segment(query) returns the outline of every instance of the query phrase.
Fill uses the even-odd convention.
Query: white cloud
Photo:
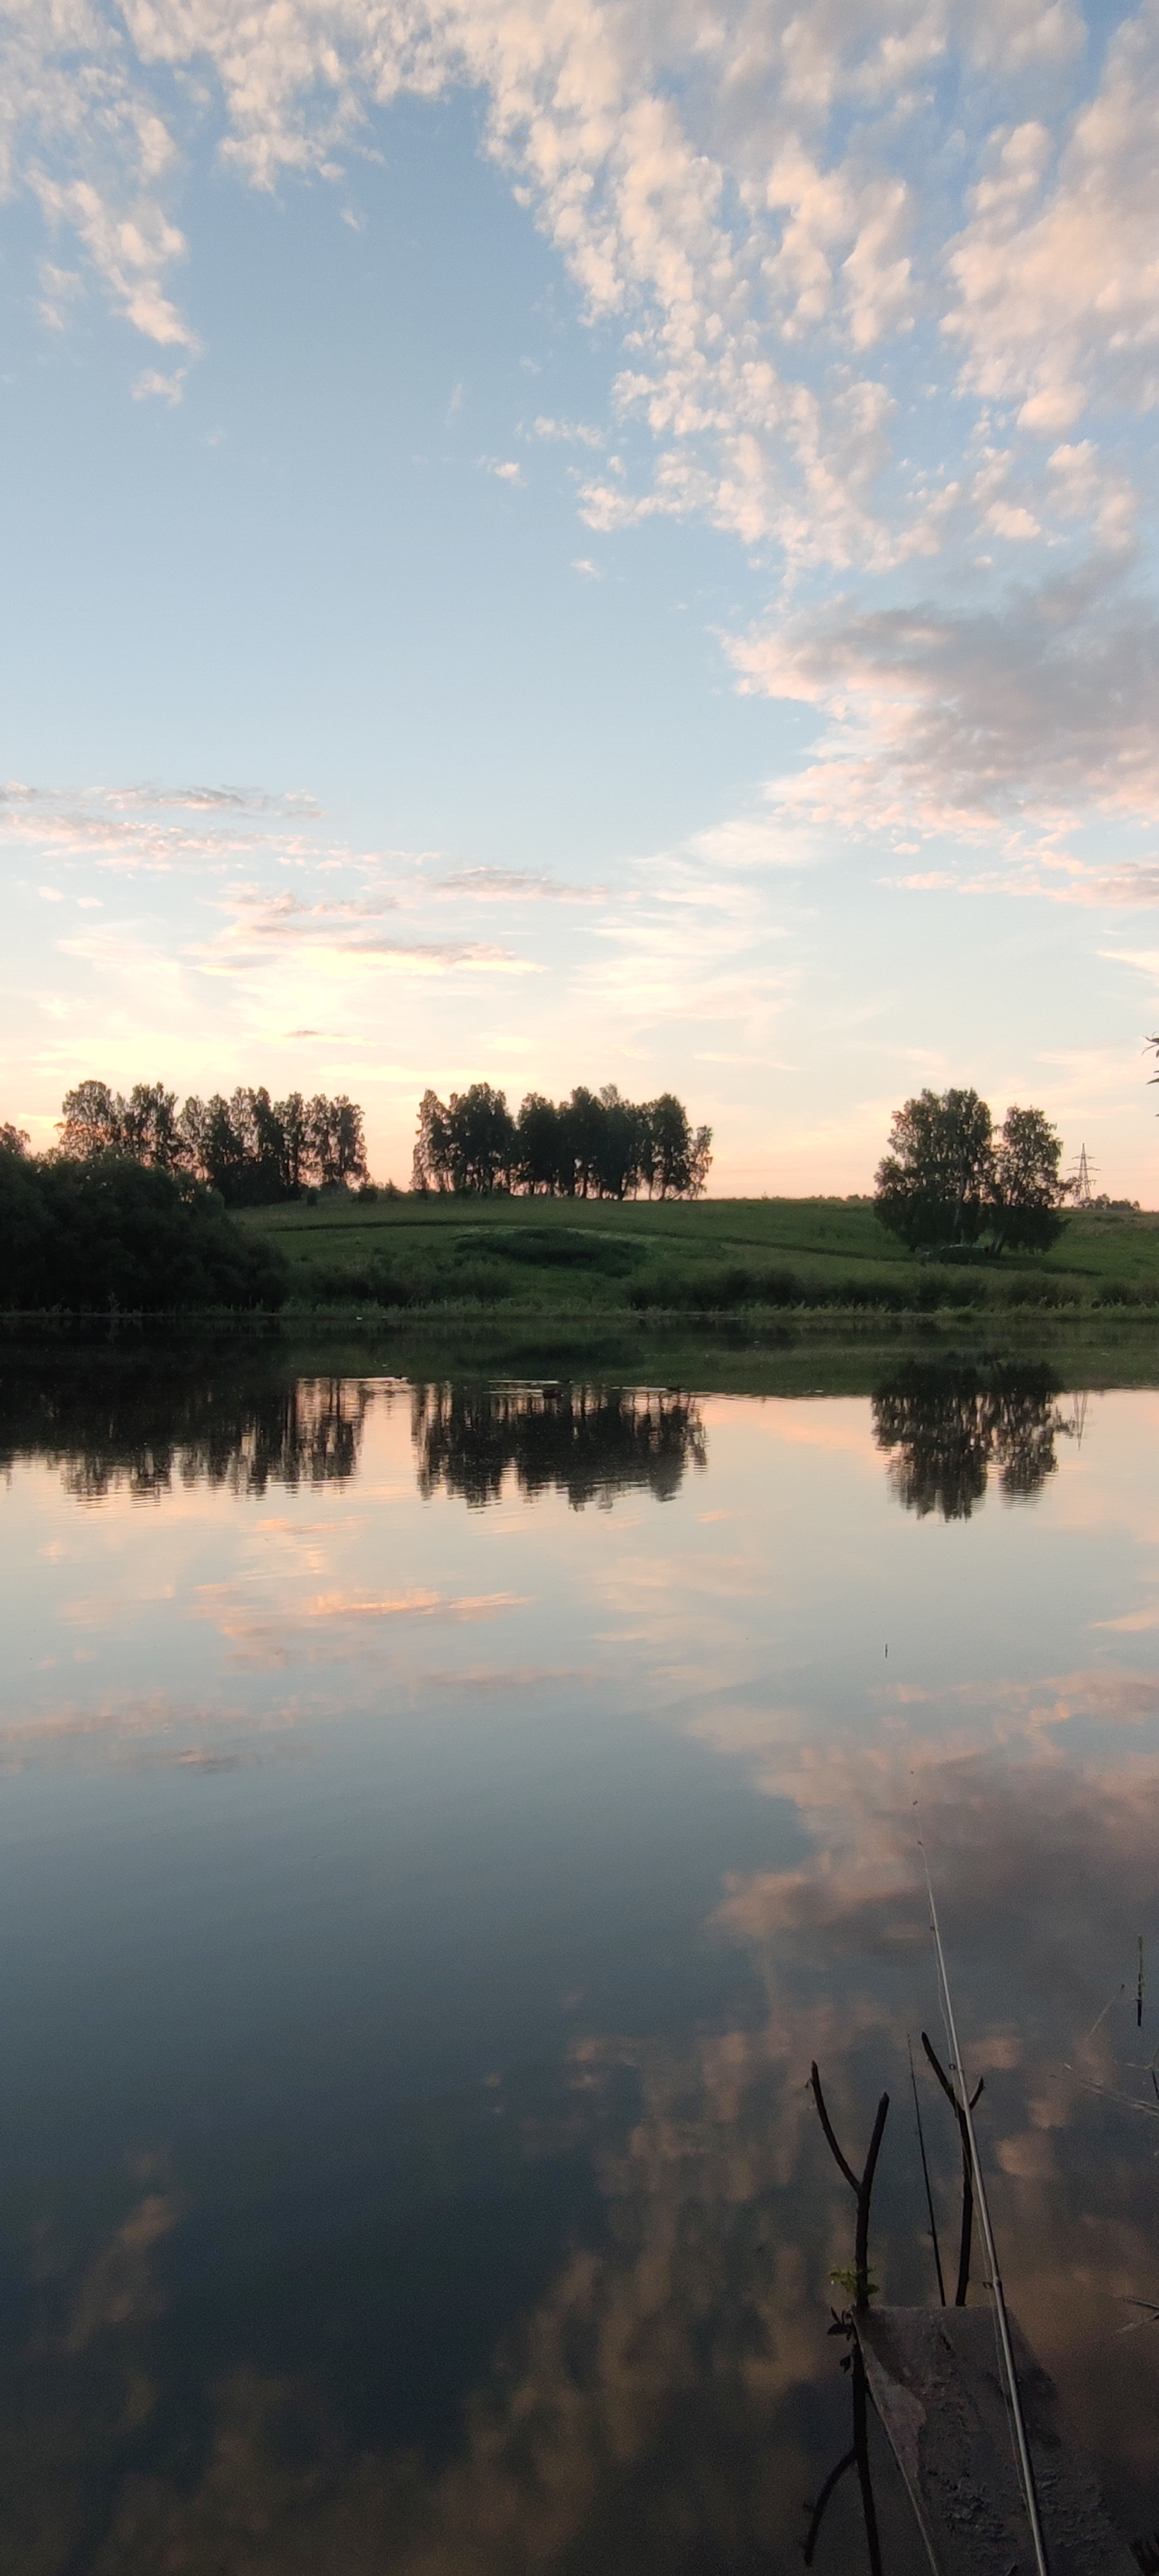
[[[549,877],[516,870],[507,871],[488,867],[478,867],[449,874],[431,889],[436,896],[450,895],[486,902],[515,902],[552,900],[584,904],[600,904],[607,900],[606,891],[602,886],[579,886]]]
[[[284,0],[273,17],[231,0],[64,0],[52,13],[26,3],[10,20],[0,171],[37,200],[54,241],[68,237],[123,319],[161,347],[197,351],[170,284],[188,250],[176,207],[200,131],[179,126],[172,77],[192,78],[221,114],[221,155],[240,181],[267,191],[297,172],[349,185],[338,156],[404,91],[422,99],[465,84],[484,98],[486,146],[566,267],[586,309],[623,347],[611,400],[619,427],[542,412],[530,435],[592,451],[578,512],[595,531],[701,516],[783,567],[789,585],[772,631],[732,646],[743,687],[801,697],[830,716],[830,736],[783,810],[855,829],[981,830],[1042,808],[1141,812],[1157,786],[1147,707],[1155,660],[1151,617],[1073,569],[1086,548],[1128,559],[1143,501],[1112,408],[1135,414],[1159,398],[1159,0],[1144,0],[1086,65],[1083,21],[1072,0],[759,0],[737,14],[717,0],[525,0],[325,0]],[[40,277],[47,322],[63,327],[82,272],[51,259]],[[186,369],[140,374],[136,398],[180,399]],[[181,843],[144,832],[119,844],[165,866]],[[939,560],[956,580],[968,564],[985,610],[933,582]],[[897,584],[918,563],[929,567],[927,607]],[[518,461],[480,457],[483,470],[516,487]],[[930,414],[915,430],[906,352]],[[1016,564],[1027,589],[1006,602],[994,590]]]
[[[1094,563],[1069,578],[1017,591],[993,609],[970,611],[928,604],[868,611],[849,599],[785,620],[773,631],[735,639],[729,648],[744,690],[811,704],[830,718],[829,730],[813,759],[783,791],[782,813],[854,832],[989,834],[999,824],[1010,830],[1026,817],[1064,819],[1090,806],[1124,817],[1151,816],[1159,796],[1159,736],[1155,723],[1159,670],[1159,622],[1149,604],[1132,598],[1105,563]]]
[[[882,495],[893,399],[861,362],[940,313],[961,347],[965,383],[1019,401],[1035,427],[1065,428],[1082,396],[1084,355],[1097,348],[1143,394],[1156,331],[1155,254],[1149,195],[1155,138],[1155,1],[1113,39],[1102,84],[1061,137],[1023,116],[965,139],[983,165],[943,274],[939,254],[957,219],[928,82],[957,51],[999,82],[1066,70],[1081,44],[1081,20],[1065,0],[933,10],[924,0],[761,1],[737,19],[715,6],[530,2],[519,14],[482,0],[412,7],[399,0],[286,0],[275,22],[231,0],[129,0],[122,27],[96,1],[72,0],[61,19],[28,11],[10,55],[9,162],[57,230],[69,227],[125,317],[162,344],[197,345],[162,284],[187,247],[170,211],[182,161],[156,76],[193,67],[217,85],[226,119],[222,155],[250,184],[267,189],[291,171],[341,177],[335,151],[402,90],[429,97],[464,79],[488,98],[488,142],[573,274],[591,314],[620,320],[628,347],[617,399],[657,440],[658,468],[635,491],[593,486],[585,507],[594,525],[703,511],[750,543],[773,539],[794,563],[883,566],[932,548],[937,530],[920,496]],[[540,415],[535,432],[598,445],[603,428]]]
[[[533,424],[534,435],[544,440],[583,444],[596,449],[602,448],[606,444],[604,431],[588,424],[538,415]]]
[[[1125,19],[1111,40],[1100,88],[1075,116],[1059,153],[1050,129],[1033,119],[996,138],[991,164],[972,192],[970,219],[949,252],[949,267],[956,294],[944,328],[961,349],[963,385],[988,397],[1019,404],[1023,426],[1053,437],[1071,427],[1097,390],[1147,406],[1159,391],[1159,239],[1155,219],[1155,169],[1159,143],[1159,8],[1153,1]]]
[[[145,370],[135,382],[132,389],[133,399],[138,401],[154,397],[160,398],[175,407],[183,400],[187,370],[182,368],[167,376],[156,370]]]

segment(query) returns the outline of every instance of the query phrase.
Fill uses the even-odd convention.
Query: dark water
[[[872,1394],[762,1399],[546,1384],[463,1386],[292,1374],[283,1364],[73,1356],[7,1368],[0,1414],[4,1676],[0,1716],[0,2552],[15,2576],[360,2576],[579,2576],[798,2569],[814,2496],[849,2441],[849,2385],[828,2327],[852,2253],[852,2208],[806,2090],[813,2057],[857,2162],[883,2086],[892,2096],[875,2202],[871,2268],[889,2298],[935,2298],[906,2053],[912,2037],[948,2270],[957,2258],[955,2134],[919,2049],[923,2026],[942,2049],[913,1800],[933,1866],[1009,2292],[1130,2535],[1159,2525],[1159,2328],[1135,2302],[1159,2301],[1159,1580],[1158,1393],[1060,1394],[1049,1369],[898,1364]],[[842,2481],[814,2560],[829,2572],[866,2565],[854,2480]],[[904,2576],[918,2563],[889,2464],[873,2450],[887,2567]]]

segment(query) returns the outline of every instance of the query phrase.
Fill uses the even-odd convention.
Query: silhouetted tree
[[[703,1127],[692,1132],[684,1107],[672,1093],[665,1093],[647,1107],[649,1163],[646,1175],[650,1196],[697,1197],[703,1192],[711,1157],[711,1130]]]
[[[940,1097],[926,1088],[893,1116],[889,1150],[877,1169],[874,1204],[880,1222],[914,1249],[924,1245],[974,1244],[983,1229],[991,1183],[992,1127],[990,1110],[973,1090],[951,1090]]]
[[[1070,1186],[1059,1178],[1061,1142],[1042,1110],[1011,1108],[1001,1129],[994,1133],[989,1107],[973,1090],[951,1090],[940,1096],[926,1089],[894,1115],[889,1149],[877,1171],[874,1207],[881,1222],[911,1248],[970,1246],[986,1238],[996,1253],[1006,1245],[1025,1250],[1047,1250],[1061,1229],[1060,1209]]]
[[[412,1187],[416,1192],[447,1191],[452,1187],[451,1171],[452,1167],[448,1112],[432,1088],[428,1088],[420,1102],[418,1118],[418,1130],[412,1160]]]
[[[120,1150],[122,1143],[122,1123],[124,1104],[104,1082],[86,1079],[66,1093],[62,1106],[62,1118],[58,1128],[61,1153],[69,1157],[86,1159],[94,1154]]]
[[[432,1090],[426,1093],[420,1106],[419,1132],[414,1159],[414,1186],[419,1189],[486,1194],[510,1187],[516,1156],[516,1130],[504,1094],[485,1083],[474,1083],[462,1094],[452,1093],[449,1104],[441,1104]]]
[[[307,1105],[299,1092],[273,1103],[267,1088],[236,1087],[229,1099],[216,1092],[207,1102],[191,1095],[177,1114],[175,1096],[161,1084],[136,1084],[127,1100],[103,1083],[88,1079],[68,1093],[63,1104],[59,1151],[69,1158],[87,1160],[108,1152],[210,1184],[230,1206],[262,1205],[297,1196],[307,1184],[339,1185],[368,1178],[362,1109],[344,1095],[332,1100],[320,1094]]]
[[[484,1193],[500,1187],[535,1194],[623,1199],[646,1187],[650,1196],[698,1196],[703,1190],[711,1160],[711,1131],[705,1126],[692,1131],[682,1104],[670,1093],[647,1105],[632,1104],[611,1084],[597,1093],[578,1085],[567,1101],[556,1104],[536,1092],[525,1096],[516,1123],[511,1121],[504,1094],[478,1083],[445,1104],[429,1089],[421,1101],[413,1167],[415,1189]]]
[[[520,1186],[530,1194],[560,1192],[564,1186],[561,1164],[562,1133],[560,1112],[550,1100],[539,1094],[528,1094],[521,1105],[516,1128],[516,1160]]]
[[[308,1149],[319,1181],[326,1186],[342,1186],[349,1180],[367,1178],[367,1166],[361,1109],[344,1095],[332,1100],[318,1094],[310,1103],[307,1118]]]
[[[1062,1141],[1041,1110],[1011,1107],[995,1141],[988,1204],[988,1229],[998,1252],[1007,1244],[1016,1249],[1046,1251],[1062,1231],[1061,1205],[1071,1185],[1059,1178]]]

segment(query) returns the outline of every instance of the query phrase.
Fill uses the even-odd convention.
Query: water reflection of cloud
[[[528,1605],[528,1596],[509,1592],[450,1595],[420,1584],[395,1594],[377,1596],[339,1588],[303,1600],[282,1588],[265,1600],[253,1598],[256,1582],[247,1589],[229,1581],[197,1586],[196,1615],[211,1622],[233,1651],[233,1659],[279,1666],[356,1655],[371,1650],[377,1632],[413,1623],[462,1625],[483,1622]]]
[[[82,1703],[58,1704],[0,1727],[0,1777],[59,1763],[90,1763],[120,1769],[169,1765],[193,1769],[250,1763],[286,1749],[283,1739],[298,1729],[302,1713],[292,1701],[255,1711],[229,1702],[212,1707],[189,1702],[161,1690],[136,1698],[113,1693],[94,1705]]]
[[[575,2576],[677,2576],[688,2567],[779,2566],[781,2539],[843,2443],[826,2452],[835,2348],[825,2340],[830,2267],[849,2261],[850,2202],[826,2155],[803,2078],[817,2054],[842,2133],[856,2141],[881,2083],[895,2089],[875,2225],[873,2263],[887,2295],[926,2296],[916,2161],[903,2104],[905,2018],[917,2026],[933,1992],[907,1776],[884,1761],[859,1776],[852,1751],[844,1772],[813,1782],[814,1858],[791,1873],[751,1873],[727,1891],[716,1937],[743,1945],[758,1968],[764,1998],[744,2024],[648,2036],[588,2029],[571,2044],[541,2103],[528,2105],[503,2077],[485,2100],[511,2124],[524,2169],[580,2158],[592,2170],[603,2218],[563,2230],[544,2284],[510,2318],[464,2401],[458,2440],[431,2456],[348,2427],[323,2369],[263,2370],[242,2350],[204,2388],[205,2442],[179,2473],[128,2453],[109,2484],[109,2521],[92,2561],[97,2576],[154,2576],[165,2567],[285,2576],[509,2576],[512,2567]],[[928,1759],[922,1777],[923,1812],[967,2009],[970,2065],[989,2070],[981,2123],[1012,2300],[1132,2515],[1150,2474],[1159,2354],[1114,2342],[1118,2298],[1145,2293],[1155,2266],[1151,2157],[1062,2066],[1152,1895],[1159,1766],[1145,1783],[1013,1766],[990,1750],[971,1761]],[[153,2225],[137,2211],[82,2268],[92,2322],[74,2350],[63,2333],[51,2399],[58,2415],[93,2404],[87,2385],[66,2376],[99,2335],[106,2376],[125,2385],[155,2298]],[[934,2095],[928,2113],[936,2188],[949,2215],[956,2149]],[[1111,2068],[1115,2042],[1103,2027],[1078,2062],[1092,2077]],[[1076,2219],[1075,2176],[1098,2165],[1098,2203]],[[28,2439],[21,2476],[34,2486],[43,2453]],[[837,2526],[830,2565],[857,2563]]]
[[[145,2322],[161,2312],[164,2302],[156,2282],[152,2259],[153,2249],[177,2224],[181,2207],[175,2195],[152,2193],[141,2199],[89,2264],[78,2290],[62,2349],[71,2357],[82,2353],[95,2337],[107,2329]]]

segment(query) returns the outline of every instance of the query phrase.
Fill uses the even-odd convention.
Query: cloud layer
[[[65,329],[89,278],[141,337],[186,363],[137,374],[134,395],[179,402],[199,336],[176,296],[198,297],[179,216],[187,171],[213,152],[240,183],[266,192],[299,177],[345,182],[391,101],[469,86],[484,99],[486,145],[559,253],[585,312],[619,333],[623,356],[603,425],[537,417],[533,436],[586,446],[578,508],[597,536],[651,517],[705,517],[766,559],[771,579],[805,586],[787,626],[782,599],[763,630],[733,645],[746,685],[806,699],[845,727],[799,792],[829,822],[984,829],[1017,804],[1138,810],[1155,796],[1148,723],[1156,642],[1150,605],[1122,587],[1138,519],[1131,431],[1159,391],[1159,239],[1152,179],[1159,132],[1159,5],[1125,16],[1102,53],[1072,0],[968,8],[963,0],[755,1],[737,14],[698,0],[657,13],[642,0],[536,0],[517,13],[492,0],[289,0],[272,16],[229,0],[72,0],[49,15],[27,2],[10,16],[0,180],[35,199],[47,228],[42,307],[49,327]],[[860,587],[835,605],[824,586],[835,578]],[[518,488],[515,460],[492,467]]]

